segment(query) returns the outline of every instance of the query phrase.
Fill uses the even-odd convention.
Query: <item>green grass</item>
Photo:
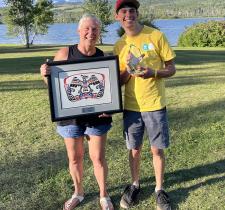
[[[51,58],[60,46],[36,46],[28,50],[15,45],[0,45],[0,102],[1,106],[0,129],[0,209],[19,210],[27,209],[32,210],[55,210],[62,209],[62,204],[72,193],[71,180],[68,172],[66,152],[63,141],[55,132],[55,126],[50,119],[50,112],[47,88],[43,83],[39,73],[39,67],[47,58]],[[165,186],[173,202],[173,209],[192,210],[223,210],[225,205],[225,148],[224,144],[225,128],[225,48],[175,48],[177,55],[176,64],[178,73],[173,77],[166,80],[171,142],[171,146],[166,150],[167,162],[165,177]],[[109,166],[108,189],[117,209],[119,209],[119,200],[124,187],[131,180],[128,166],[127,152],[122,135],[122,114],[115,114],[113,127],[109,133],[107,147],[107,158]],[[142,155],[141,176],[142,193],[139,204],[133,209],[154,210],[155,205],[153,194],[155,184],[151,158],[149,154],[148,144],[145,138]],[[85,201],[78,209],[94,210],[98,209],[98,189],[93,173],[93,169],[87,154],[87,144],[86,146],[84,185],[86,196]],[[112,47],[108,46],[103,50],[110,51]]]

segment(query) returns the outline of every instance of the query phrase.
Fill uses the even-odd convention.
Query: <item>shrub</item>
[[[211,21],[204,23],[200,23],[186,29],[180,36],[178,42],[178,46],[185,47],[225,47],[225,21]]]

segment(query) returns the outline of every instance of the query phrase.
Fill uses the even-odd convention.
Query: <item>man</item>
[[[169,140],[166,107],[164,78],[170,77],[176,73],[174,62],[175,54],[169,45],[163,33],[153,28],[142,25],[137,20],[139,15],[138,10],[140,3],[135,0],[117,0],[115,6],[116,13],[115,18],[121,25],[126,33],[116,42],[113,53],[119,56],[121,73],[121,83],[125,85],[124,120],[124,132],[126,139],[126,144],[129,151],[129,161],[132,179],[131,185],[127,186],[121,199],[120,204],[121,208],[128,208],[134,205],[140,190],[139,176],[140,156],[144,131],[146,129],[151,147],[151,151],[153,156],[153,164],[156,182],[155,192],[157,205],[159,209],[165,210],[171,209],[169,197],[163,188],[163,182],[165,163],[165,159],[163,150],[169,146]]]
[[[74,185],[74,192],[71,198],[64,203],[63,210],[73,210],[84,200],[83,177],[84,141],[85,137],[88,139],[89,152],[94,168],[94,173],[99,187],[100,195],[100,205],[102,210],[113,210],[114,208],[107,191],[106,182],[108,170],[105,155],[105,148],[107,136],[107,133],[111,127],[112,117],[105,114],[98,116],[94,115],[85,117],[78,117],[75,119],[61,121],[57,123],[57,132],[63,137],[66,148],[69,161],[69,169]],[[86,59],[94,57],[104,56],[103,52],[95,46],[100,34],[100,21],[94,16],[86,13],[80,20],[78,26],[78,32],[80,39],[79,43],[68,47],[62,48],[57,52],[54,58],[55,61],[66,60],[70,61],[84,58]],[[40,69],[44,80],[47,85],[46,75],[51,74],[48,64],[43,64]]]

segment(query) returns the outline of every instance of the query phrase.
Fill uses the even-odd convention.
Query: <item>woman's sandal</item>
[[[71,198],[67,201],[65,203],[63,207],[63,210],[72,210],[83,201],[84,197],[82,196],[76,195],[78,194],[73,194]]]
[[[112,203],[110,197],[104,197],[100,198],[100,205],[102,210],[114,210],[113,204]]]

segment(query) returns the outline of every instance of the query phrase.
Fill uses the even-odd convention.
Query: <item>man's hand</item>
[[[151,69],[152,68],[138,66],[137,68],[137,72],[141,72],[136,74],[134,73],[135,74],[131,74],[136,77],[140,77],[144,79],[153,78],[155,77],[155,70]]]

